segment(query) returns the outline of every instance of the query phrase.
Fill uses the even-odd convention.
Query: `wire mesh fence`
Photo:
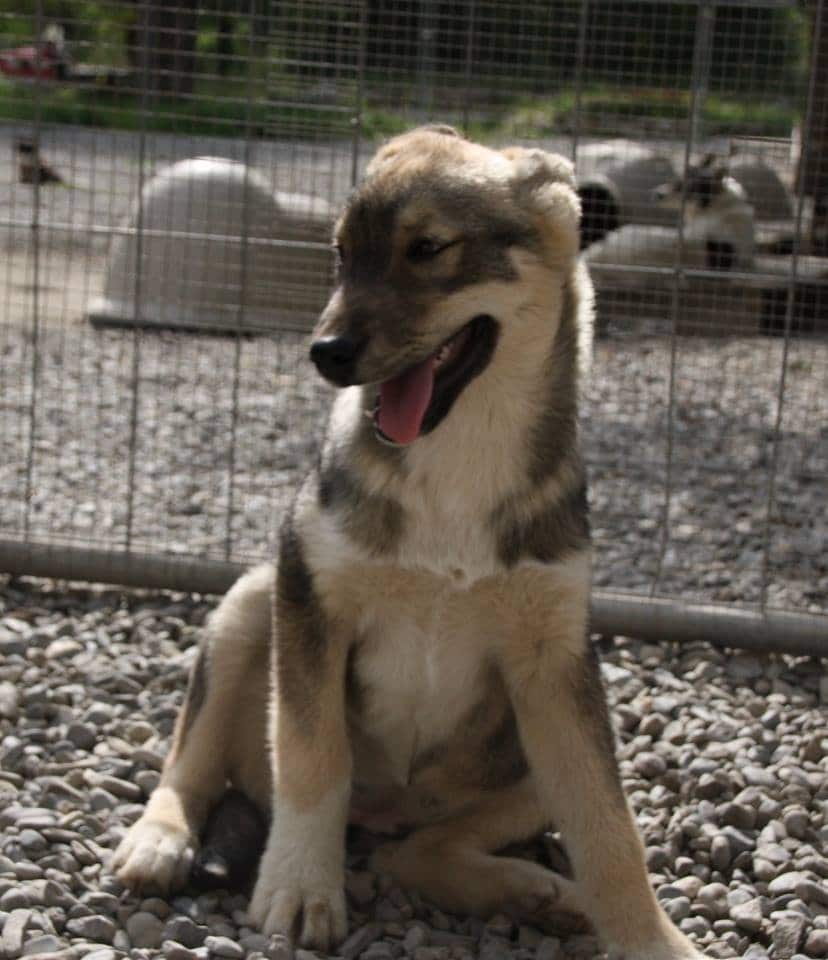
[[[83,571],[83,550],[244,563],[269,556],[280,516],[314,454],[331,395],[306,361],[306,334],[331,285],[328,233],[337,210],[381,138],[428,119],[448,122],[493,145],[534,144],[575,158],[584,208],[583,246],[599,292],[594,377],[584,415],[600,588],[700,602],[828,614],[825,495],[828,458],[825,222],[828,205],[828,27],[822,3],[754,2],[409,0],[100,2],[77,5],[48,0],[0,0],[3,41],[0,57],[0,443],[0,550],[52,547]]]

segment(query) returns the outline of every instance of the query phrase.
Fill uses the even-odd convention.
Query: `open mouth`
[[[435,428],[448,413],[455,401],[467,384],[484,370],[490,361],[497,340],[498,330],[496,321],[489,315],[480,315],[475,317],[424,360],[408,368],[402,373],[380,384],[373,419],[376,435],[385,442],[396,445],[406,445]]]

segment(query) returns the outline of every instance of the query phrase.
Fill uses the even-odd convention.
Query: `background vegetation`
[[[381,0],[326,2],[319,0],[158,0],[151,4],[128,0],[0,0],[0,29],[5,47],[32,40],[47,23],[59,23],[65,31],[68,51],[76,62],[119,68],[127,73],[116,82],[30,86],[0,80],[0,118],[24,120],[36,109],[45,121],[225,134],[298,135],[348,134],[358,95],[362,95],[362,123],[368,134],[388,133],[423,115],[435,114],[462,121],[478,133],[524,135],[563,132],[572,127],[576,101],[590,132],[626,132],[637,124],[660,133],[681,132],[689,116],[698,7],[696,3],[594,2],[583,34],[578,0],[503,2],[492,0]],[[771,9],[722,3],[716,9],[704,111],[705,131],[788,136],[800,108],[809,40],[807,10],[797,5]]]

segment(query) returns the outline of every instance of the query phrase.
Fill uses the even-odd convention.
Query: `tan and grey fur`
[[[565,915],[586,915],[616,956],[649,960],[697,957],[696,950],[662,913],[649,885],[640,841],[620,784],[600,673],[589,642],[590,541],[583,466],[578,439],[577,401],[590,353],[591,289],[577,261],[579,209],[572,168],[563,158],[519,148],[498,152],[468,142],[447,128],[424,128],[394,139],[378,152],[335,229],[342,260],[339,282],[315,334],[318,338],[357,331],[365,344],[352,380],[335,402],[319,468],[307,479],[283,524],[278,563],[251,571],[233,587],[212,618],[160,785],[115,855],[119,876],[131,886],[167,889],[184,878],[207,813],[231,782],[273,817],[249,912],[264,932],[297,932],[301,943],[324,950],[345,936],[344,837],[348,818],[378,828],[404,829],[375,856],[375,867],[449,910],[485,915],[506,909],[542,925]],[[461,391],[440,423],[404,448],[381,444],[369,417],[378,383],[418,362],[479,313],[495,318],[499,333],[488,365]],[[572,866],[571,879],[496,851],[551,824],[561,831]],[[421,236],[449,245],[424,261],[410,255]]]

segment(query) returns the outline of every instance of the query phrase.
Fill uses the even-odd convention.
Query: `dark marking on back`
[[[612,785],[623,795],[623,791],[615,751],[615,740],[600,669],[600,662],[597,650],[591,642],[587,641],[585,652],[571,664],[570,680],[578,709],[580,720],[584,727],[593,731],[595,741]]]
[[[337,514],[344,532],[363,549],[375,557],[386,556],[394,552],[401,538],[404,522],[404,514],[401,505],[394,499],[367,491],[352,471],[332,460],[321,468],[319,479],[318,500],[323,510],[328,510]]]
[[[498,559],[507,568],[512,568],[523,560],[532,560],[547,564],[558,562],[567,555],[587,548],[590,542],[590,529],[586,482],[580,484],[563,497],[533,513],[522,514],[520,498],[504,501],[493,514],[490,522],[496,535]]]
[[[283,524],[280,537],[275,606],[277,626],[277,641],[274,646],[279,702],[292,711],[296,718],[307,726],[312,726],[318,712],[318,706],[314,694],[319,688],[324,678],[327,643],[327,628],[325,615],[315,593],[312,574],[306,563],[301,541],[295,529],[293,517],[290,513]]]

